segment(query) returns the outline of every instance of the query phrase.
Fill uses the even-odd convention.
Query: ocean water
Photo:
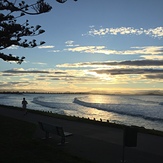
[[[14,106],[21,107],[21,101],[24,96],[28,102],[27,108],[29,109],[47,111],[60,114],[75,116],[83,117],[93,119],[105,121],[109,120],[111,122],[119,124],[132,125],[138,126],[140,127],[144,127],[148,129],[153,129],[163,131],[163,96],[151,95],[103,95],[81,94],[0,94],[0,104]]]

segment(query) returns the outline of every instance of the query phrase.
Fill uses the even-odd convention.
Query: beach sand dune
[[[101,125],[82,122],[79,122],[61,119],[51,117],[33,113],[30,112],[24,117],[23,112],[15,109],[9,109],[6,107],[0,107],[0,114],[6,116],[12,117],[18,119],[23,120],[37,124],[39,120],[51,124],[63,126],[64,130],[73,133],[73,136],[66,139],[69,143],[62,147],[58,147],[67,152],[75,156],[78,156],[96,163],[118,163],[122,160],[123,142],[123,131],[122,129],[105,126],[101,126]],[[163,137],[149,134],[138,133],[137,140],[137,147],[125,147],[125,160],[129,163],[163,163]],[[34,136],[36,138],[42,138],[44,135],[43,131],[38,127]],[[55,135],[54,138],[55,140]],[[57,142],[56,145],[57,146]]]

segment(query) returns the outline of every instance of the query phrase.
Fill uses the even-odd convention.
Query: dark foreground
[[[35,113],[30,111],[27,115],[24,116],[22,111],[14,108],[10,109],[7,107],[0,106],[0,128],[1,132],[0,137],[1,149],[0,162],[55,162],[59,163],[80,162],[112,163],[117,163],[121,162],[122,157],[123,145],[123,129],[121,128],[110,127],[103,125],[88,123],[77,121],[66,120],[61,118],[56,118]],[[137,139],[137,147],[125,147],[125,158],[126,162],[131,163],[163,163],[163,137],[155,135],[144,133],[139,132]],[[44,137],[44,134],[38,126],[38,121],[42,121],[48,123],[62,126],[66,131],[73,133],[73,136],[66,139],[69,143],[63,146],[58,146],[59,138],[53,134],[53,138],[49,140],[43,140],[40,138]]]

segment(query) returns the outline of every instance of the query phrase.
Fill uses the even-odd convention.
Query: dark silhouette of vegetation
[[[41,25],[31,26],[29,24],[29,20],[26,20],[22,23],[17,23],[18,19],[23,17],[26,15],[37,15],[45,13],[50,11],[52,8],[50,5],[43,0],[37,0],[36,2],[32,1],[29,2],[32,4],[28,4],[24,1],[22,1],[18,2],[17,0],[0,0],[0,12],[1,10],[0,17],[0,50],[2,50],[14,45],[15,46],[19,46],[25,48],[33,48],[37,46],[42,45],[46,42],[42,41],[38,43],[37,43],[35,39],[28,41],[26,37],[39,35],[45,32],[45,30],[41,29]],[[20,64],[24,61],[25,57],[23,55],[20,59],[18,56],[14,56],[13,54],[6,54],[2,52],[0,52],[0,58],[4,60],[5,61],[12,61],[16,62]],[[68,0],[56,0],[57,2],[62,3],[66,2]],[[78,0],[73,0],[76,1]]]
[[[68,0],[55,0],[60,3],[64,3]],[[76,1],[78,0],[73,0]]]

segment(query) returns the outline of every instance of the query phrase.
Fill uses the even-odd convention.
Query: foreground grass
[[[81,163],[88,163],[88,161],[86,161],[80,158],[72,156],[64,152],[59,148],[52,143],[49,143],[42,141],[38,139],[33,139],[33,135],[37,127],[33,124],[26,122],[10,118],[2,116],[0,116],[0,132],[1,130],[0,139],[0,152],[1,150],[0,158],[0,162],[5,163],[46,163],[50,162],[61,163],[72,163],[76,162]]]

